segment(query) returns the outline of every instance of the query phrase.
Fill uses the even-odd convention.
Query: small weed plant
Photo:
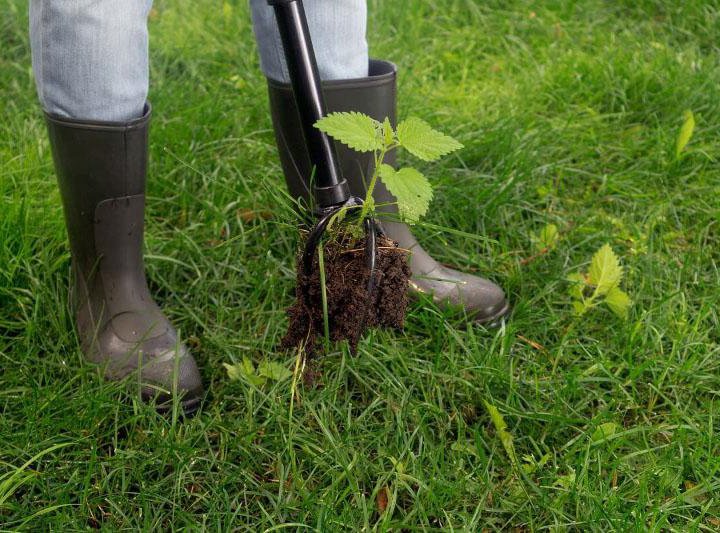
[[[624,273],[616,255],[609,244],[605,244],[593,255],[588,273],[572,273],[567,279],[571,283],[569,291],[572,301],[573,308],[576,315],[582,315],[604,302],[619,318],[626,319],[632,302],[629,296],[619,286]]]
[[[359,339],[370,328],[403,329],[408,302],[408,285],[411,274],[408,262],[409,251],[398,247],[397,243],[381,234],[375,244],[376,261],[373,269],[368,268],[361,227],[366,218],[376,214],[376,204],[373,194],[380,179],[396,198],[400,219],[412,225],[427,213],[433,194],[431,183],[420,171],[411,167],[396,169],[385,163],[386,155],[401,146],[422,160],[433,161],[462,147],[458,141],[435,130],[422,120],[413,118],[403,121],[395,129],[387,117],[381,122],[359,112],[332,113],[316,123],[316,127],[338,141],[361,153],[372,153],[374,165],[361,206],[351,206],[360,216],[340,228],[330,229],[333,224],[346,218],[349,207],[338,210],[328,226],[329,236],[318,250],[318,258],[314,272],[307,274],[299,266],[295,302],[288,312],[290,322],[281,346],[287,349],[304,347],[308,354],[314,354],[318,347],[318,339],[324,336],[326,347],[330,341],[348,341],[352,353],[356,353]]]
[[[330,114],[317,122],[316,127],[338,141],[359,152],[372,152],[374,156],[374,171],[367,184],[367,190],[359,221],[375,213],[375,204],[373,195],[378,179],[381,179],[390,192],[396,197],[400,219],[409,224],[415,224],[426,214],[433,196],[433,190],[430,181],[417,169],[410,167],[396,169],[384,162],[386,155],[400,146],[423,161],[434,161],[463,147],[461,143],[453,138],[434,129],[423,120],[413,117],[399,123],[397,128],[393,128],[388,117],[382,123],[360,112],[340,112]]]

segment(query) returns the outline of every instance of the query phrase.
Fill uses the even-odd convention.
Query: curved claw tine
[[[369,217],[364,220],[364,227],[366,235],[365,250],[365,256],[366,262],[369,272],[369,279],[367,288],[368,292],[372,292],[375,287],[375,274],[377,259],[377,249],[376,245],[377,229],[375,221],[373,218]]]
[[[315,252],[320,242],[320,240],[336,210],[332,210],[321,217],[315,227],[311,231],[306,242],[305,248],[303,252],[303,265],[305,274],[309,275],[312,269],[312,264]]]

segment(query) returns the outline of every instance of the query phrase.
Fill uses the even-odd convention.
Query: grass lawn
[[[69,254],[46,134],[31,75],[25,1],[0,0],[0,505],[0,529],[280,529],[609,530],[720,530],[720,167],[720,63],[720,7],[716,1],[630,0],[543,1],[517,0],[370,1],[369,39],[373,56],[395,60],[400,68],[400,116],[417,115],[461,140],[466,148],[440,163],[421,167],[437,185],[429,223],[490,237],[488,243],[426,226],[417,230],[426,246],[444,263],[489,276],[507,289],[515,311],[504,329],[486,331],[425,301],[413,302],[405,332],[373,332],[361,343],[357,358],[340,345],[321,361],[319,387],[308,387],[288,379],[255,386],[245,379],[230,380],[223,363],[274,361],[294,369],[295,355],[276,350],[287,323],[284,310],[291,303],[298,235],[276,154],[246,1],[157,0],[151,18],[153,121],[146,246],[150,287],[199,358],[208,394],[202,413],[185,423],[135,401],[132,386],[104,383],[96,369],[83,363],[68,307]],[[626,321],[601,305],[580,317],[574,315],[566,276],[587,270],[593,253],[609,242],[626,271],[622,285],[634,302]],[[694,112],[696,130],[680,158],[675,153],[685,109]],[[561,236],[555,248],[538,256],[535,236],[552,223]],[[507,435],[490,417],[493,405],[507,424]]]

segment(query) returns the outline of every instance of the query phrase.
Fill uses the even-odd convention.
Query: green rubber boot
[[[457,271],[439,264],[420,246],[406,224],[382,220],[382,225],[386,234],[412,253],[410,264],[413,275],[409,288],[411,292],[431,295],[438,305],[460,306],[477,322],[489,326],[498,324],[508,313],[510,308],[502,289],[490,280]],[[355,111],[362,112],[380,121],[388,116],[394,126],[396,122],[396,66],[390,62],[371,60],[368,78],[323,81],[323,90],[328,112]],[[290,85],[268,79],[270,107],[281,162],[289,190],[296,197],[311,201],[311,194],[303,177],[310,175],[311,165],[301,130],[297,108]],[[354,195],[364,197],[366,190],[364,177],[372,175],[374,162],[371,154],[357,152],[340,143],[336,143],[340,165]],[[379,180],[373,192],[376,203],[395,203],[395,199]],[[395,154],[390,154],[385,161],[389,164],[395,165]],[[384,209],[397,214],[397,205],[392,205]]]

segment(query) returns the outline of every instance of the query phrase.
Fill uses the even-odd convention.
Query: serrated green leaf
[[[632,302],[628,295],[618,287],[612,287],[605,296],[605,303],[608,305],[612,312],[622,319],[627,319],[629,307],[631,306]]]
[[[545,466],[552,456],[549,454],[544,454],[537,462],[532,454],[524,454],[522,460],[523,458],[523,464],[520,466],[525,474],[530,475],[534,473],[539,469]]]
[[[536,465],[533,463],[524,463],[520,465],[522,470],[526,475],[530,475],[534,473],[537,469]]]
[[[387,164],[382,164],[379,169],[379,176],[390,192],[396,197],[400,216],[407,224],[414,224],[428,211],[433,195],[432,187],[426,177],[416,169],[410,168],[403,168],[397,171]]]
[[[229,380],[237,380],[246,375],[246,369],[242,363],[233,364],[223,363],[223,365],[226,369],[228,376]],[[252,369],[250,373],[254,373],[254,369]]]
[[[585,300],[573,300],[572,304],[573,306],[574,313],[577,315],[583,315],[588,309],[589,308]]]
[[[601,441],[610,437],[614,435],[618,429],[618,425],[612,422],[608,422],[599,425],[593,433],[590,440],[594,443]]]
[[[554,486],[563,488],[567,490],[571,489],[575,483],[576,479],[576,473],[574,469],[570,468],[569,473],[564,475],[558,476],[553,484]]]
[[[695,121],[694,116],[691,110],[686,110],[683,115],[684,117],[684,122],[679,132],[676,142],[676,151],[675,153],[676,159],[679,158],[689,142],[692,138],[695,126]]]
[[[258,367],[258,375],[277,381],[283,381],[290,378],[292,376],[292,372],[281,363],[270,361],[263,361]]]
[[[586,281],[584,275],[580,273],[573,273],[569,275],[566,278],[569,283],[570,281],[569,292],[570,296],[574,299],[579,300],[583,300],[583,290],[586,285]]]
[[[536,242],[536,247],[538,251],[548,251],[554,249],[559,239],[558,227],[554,224],[547,224],[541,231],[537,237]]]
[[[238,380],[241,374],[239,370],[237,368],[238,365],[232,365],[227,363],[223,363],[223,365],[226,369],[228,376],[229,380]]]
[[[619,264],[618,259],[609,244],[604,244],[593,256],[588,274],[588,282],[592,285],[596,287],[595,294],[599,296],[605,295],[612,288],[616,286],[622,280],[623,271]]]
[[[255,368],[251,360],[247,357],[243,357],[243,362],[231,365],[223,362],[223,365],[226,369],[230,380],[239,380],[243,378],[255,386],[260,386],[266,382],[266,378],[255,374]]]
[[[390,121],[388,117],[386,117],[383,123],[383,131],[385,146],[389,146],[394,142],[395,134]]]
[[[513,465],[517,465],[518,464],[512,436],[507,430],[507,426],[502,415],[497,408],[486,401],[483,402],[489,414],[496,431],[505,451]]]
[[[326,133],[340,142],[359,152],[371,152],[382,148],[383,139],[379,122],[364,114],[356,112],[338,112],[329,114],[315,123],[315,127]]]
[[[399,144],[417,157],[426,161],[433,161],[438,159],[442,156],[462,148],[462,144],[453,138],[434,129],[428,124],[422,120],[417,118],[410,118],[398,124],[397,131],[397,137]]]
[[[384,182],[388,176],[391,180],[396,173],[395,168],[390,165],[385,163],[381,163],[378,169],[378,175]]]

